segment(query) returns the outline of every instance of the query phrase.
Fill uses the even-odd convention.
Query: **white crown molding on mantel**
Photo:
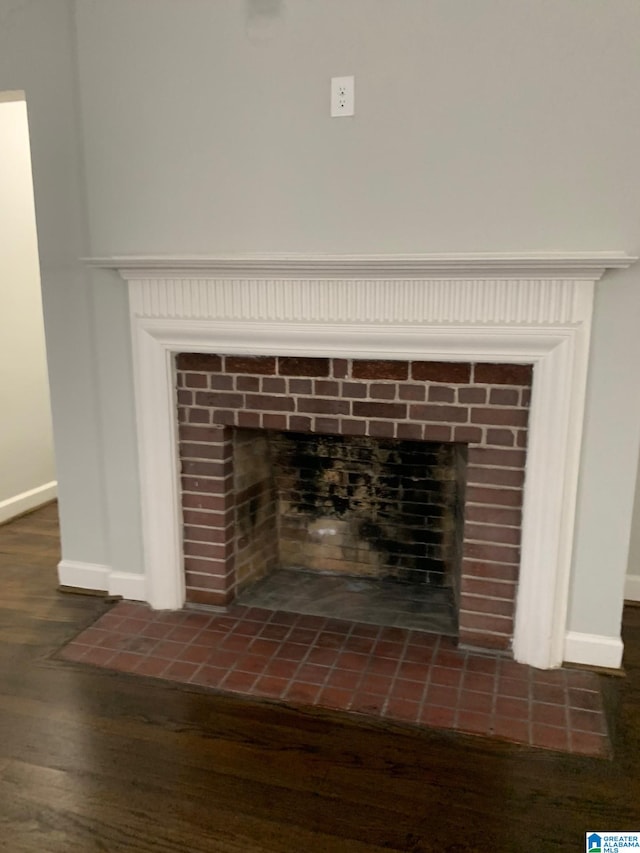
[[[567,611],[594,288],[606,270],[626,268],[636,260],[623,252],[357,256],[287,255],[195,257],[119,257],[86,259],[91,267],[117,270],[128,283],[140,467],[142,523],[145,559],[144,594],[154,609],[179,608],[185,603],[175,409],[175,352],[195,352],[381,358],[408,360],[512,362],[534,364],[522,533],[522,552],[513,649],[516,660],[543,668],[559,666],[566,655],[576,654],[581,662],[615,666],[619,647],[594,635],[567,643]]]
[[[609,269],[624,269],[638,259],[621,251],[598,252],[566,252],[427,254],[341,255],[287,254],[196,256],[120,256],[87,258],[83,261],[92,268],[117,269],[125,280],[145,278],[288,278],[430,278],[503,279],[581,279],[596,281]]]

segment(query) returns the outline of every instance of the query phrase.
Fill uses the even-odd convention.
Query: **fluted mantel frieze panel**
[[[140,317],[163,319],[215,320],[268,322],[323,323],[411,324],[568,325],[578,324],[589,316],[593,282],[588,280],[540,279],[481,280],[327,279],[323,280],[163,278],[130,279],[133,314]]]

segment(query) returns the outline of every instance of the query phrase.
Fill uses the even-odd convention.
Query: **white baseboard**
[[[58,565],[58,573],[59,583],[64,586],[105,592],[110,595],[121,596],[126,599],[142,601],[146,600],[145,575],[112,571],[109,566],[68,560],[61,560]]]
[[[10,520],[57,498],[57,481],[52,481],[41,486],[22,493],[0,502],[0,524]]]
[[[109,577],[108,588],[109,595],[121,596],[125,599],[140,601],[146,601],[145,579],[145,575],[122,572],[111,572]]]
[[[620,637],[574,632],[567,632],[565,637],[564,654],[564,662],[614,669],[618,669],[621,665],[624,646]]]
[[[626,600],[633,601],[640,601],[640,575],[627,575],[625,583],[625,589],[624,596]]]
[[[111,572],[110,567],[102,565],[68,560],[61,560],[58,565],[58,573],[59,583],[64,586],[107,592],[109,579]]]

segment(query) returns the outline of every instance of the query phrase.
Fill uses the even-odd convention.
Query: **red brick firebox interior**
[[[464,444],[468,447],[459,596],[459,640],[464,646],[508,650],[513,632],[514,606],[518,575],[521,515],[532,369],[531,365],[199,354],[183,353],[176,356],[176,368],[187,601],[198,605],[227,605],[234,599],[238,586],[238,544],[234,479],[234,436],[237,430],[264,430]]]

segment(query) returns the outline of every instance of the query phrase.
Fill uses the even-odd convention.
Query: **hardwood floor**
[[[54,504],[0,528],[0,850],[10,853],[52,853],[218,851],[224,853],[378,851],[573,851],[584,850],[585,830],[640,830],[640,608],[628,608],[625,617],[626,679],[610,679],[611,702],[617,725],[614,762],[543,751],[459,735],[361,723],[337,714],[298,711],[255,701],[241,701],[167,683],[54,660],[51,653],[108,607],[104,599],[57,593],[55,568],[58,557],[56,512]]]

